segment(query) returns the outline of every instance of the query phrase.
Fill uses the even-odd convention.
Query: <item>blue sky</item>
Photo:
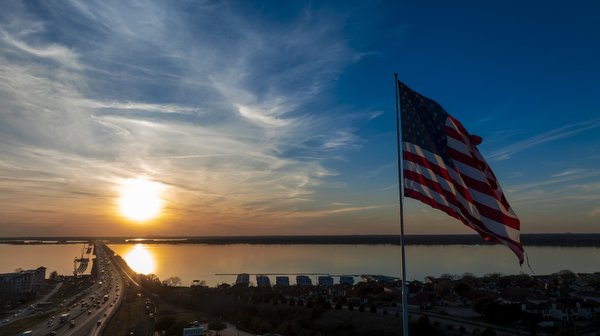
[[[497,175],[511,205],[521,219],[523,232],[596,232],[600,221],[600,64],[598,9],[597,3],[539,2],[390,2],[112,1],[70,1],[57,2],[35,1],[6,1],[0,16],[0,236],[119,235],[387,234],[398,233],[396,184],[393,73],[412,88],[437,101],[472,133],[484,137],[480,149]],[[141,177],[161,185],[164,215],[144,225],[129,223],[118,211],[119,186],[126,180]],[[407,234],[469,232],[463,225],[442,213],[407,198],[406,220]]]

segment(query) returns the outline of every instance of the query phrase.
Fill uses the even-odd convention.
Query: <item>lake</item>
[[[373,274],[400,277],[400,247],[395,245],[313,245],[309,244],[273,245],[232,244],[228,245],[182,244],[109,244],[110,248],[125,258],[132,268],[142,273],[154,273],[162,280],[174,276],[180,277],[183,285],[190,285],[193,280],[203,280],[209,285],[234,282],[237,273],[263,274],[290,274],[290,282],[295,283],[295,274],[321,273],[335,275],[352,275]],[[516,257],[505,246],[475,245],[408,245],[407,250],[407,279],[421,280],[428,275],[438,276],[445,273],[461,275],[467,271],[478,276],[491,273],[517,274],[522,271],[531,274],[526,265],[519,267]],[[81,244],[8,245],[0,244],[0,273],[11,272],[16,268],[30,269],[44,266],[48,269],[47,274],[54,270],[61,274],[73,274],[73,259],[81,254]],[[567,269],[577,272],[600,272],[600,247],[542,247],[532,246],[526,248],[533,271],[537,274],[548,274]],[[254,275],[250,280],[255,281]]]
[[[24,270],[35,269],[41,266],[47,267],[46,274],[47,278],[52,271],[57,271],[58,274],[73,275],[73,260],[82,256],[83,243],[81,244],[46,244],[20,245],[0,244],[0,273],[7,273],[14,272],[18,267]],[[91,270],[91,261],[88,268],[84,274],[89,274]]]
[[[180,277],[183,285],[189,285],[194,280],[202,280],[212,286],[222,283],[233,283],[237,273],[261,274],[290,274],[290,282],[295,283],[295,274],[323,273],[334,275],[352,275],[373,274],[400,277],[400,247],[395,245],[261,245],[239,244],[226,245],[174,244],[115,244],[108,246],[118,254],[124,257],[130,266],[139,272],[156,274],[160,279],[176,276]],[[516,274],[523,272],[531,273],[525,265],[521,269],[515,256],[505,246],[475,245],[464,246],[456,245],[410,245],[406,247],[407,261],[407,279],[421,280],[428,275],[438,276],[445,273],[461,275],[467,271],[478,276],[491,273]],[[575,272],[591,272],[600,271],[600,248],[592,247],[528,247],[527,251],[533,271],[537,274],[549,274],[565,269],[569,269]],[[314,283],[317,276],[312,276]]]

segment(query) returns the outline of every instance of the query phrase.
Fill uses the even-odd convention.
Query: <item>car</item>
[[[99,326],[101,325],[101,320],[97,320],[97,321],[96,325]]]

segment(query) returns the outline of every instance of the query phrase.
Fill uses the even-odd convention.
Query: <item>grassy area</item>
[[[34,326],[48,319],[51,314],[46,314],[42,315],[37,315],[26,318],[16,321],[4,326],[0,327],[0,336],[12,336],[17,335],[22,332],[32,328]]]
[[[82,289],[89,283],[89,279],[87,277],[82,279],[71,279],[67,278],[57,293],[56,293],[46,301],[56,304],[53,306],[59,310],[52,309],[51,311],[43,314],[31,316],[23,319],[12,322],[10,324],[0,327],[0,336],[13,336],[31,328],[37,324],[46,321],[50,315],[55,315],[59,312],[71,306],[75,302],[79,301],[83,294],[80,294]],[[56,284],[54,283],[50,283],[45,290],[37,296],[38,298],[46,294],[53,289]],[[24,305],[21,309],[27,309]],[[62,308],[58,306],[62,303]]]
[[[80,293],[84,290],[93,286],[93,279],[89,276],[83,276],[78,278],[69,277],[65,277],[63,284],[56,294],[55,294],[47,301],[59,304],[66,304],[66,299],[69,299],[69,305],[79,301],[84,294]]]
[[[132,331],[136,335],[149,335],[149,333],[153,328],[153,323],[148,318],[148,314],[145,313],[145,299],[142,297],[138,297],[138,292],[135,286],[128,286],[125,291],[123,300],[115,315],[110,319],[103,333],[104,335],[125,336],[129,336]]]
[[[136,286],[130,286],[126,289],[123,302],[116,313],[109,321],[104,331],[103,335],[125,336],[129,336],[132,331],[134,335],[150,335],[154,330],[157,321],[166,320],[170,320],[169,327],[167,335],[174,334],[181,335],[181,328],[189,326],[191,322],[196,321],[204,322],[208,320],[206,315],[166,303],[158,298],[145,295]],[[149,316],[150,313],[154,314],[155,319]],[[152,303],[147,305],[148,298]]]

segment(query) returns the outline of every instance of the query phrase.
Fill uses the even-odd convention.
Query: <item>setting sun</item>
[[[154,262],[153,257],[149,251],[147,250],[145,246],[141,244],[137,244],[134,248],[125,255],[125,260],[129,267],[137,273],[148,274],[155,272],[155,266]]]
[[[163,202],[161,198],[162,184],[141,178],[139,179],[128,179],[121,182],[120,190],[119,205],[120,212],[129,219],[140,222],[146,221],[152,219],[161,213]]]

